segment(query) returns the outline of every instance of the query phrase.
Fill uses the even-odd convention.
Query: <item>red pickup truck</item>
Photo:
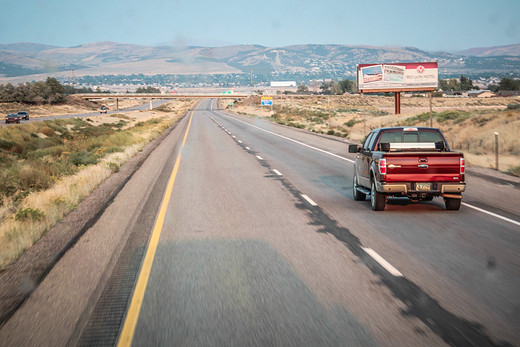
[[[353,180],[353,195],[355,200],[365,200],[366,196],[370,195],[371,208],[375,211],[384,210],[388,197],[407,197],[413,201],[430,201],[435,197],[443,197],[447,210],[459,210],[461,203],[462,193],[465,189],[465,166],[464,157],[461,152],[451,151],[445,137],[439,129],[423,127],[394,127],[375,129],[371,131],[362,145],[349,145],[349,153],[357,153],[354,169]]]

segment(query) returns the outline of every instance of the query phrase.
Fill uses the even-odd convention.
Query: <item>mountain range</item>
[[[70,76],[73,69],[76,76],[120,75],[142,74],[147,75],[188,75],[248,74],[253,70],[255,75],[315,77],[320,78],[350,78],[354,76],[357,64],[364,63],[383,63],[437,61],[439,65],[439,74],[444,77],[455,76],[462,74],[472,76],[485,74],[492,75],[511,75],[518,76],[520,72],[520,44],[499,47],[475,48],[453,53],[445,52],[430,52],[411,47],[384,47],[319,44],[298,45],[275,48],[271,48],[258,45],[238,45],[219,47],[197,47],[147,46],[110,42],[98,42],[68,48],[31,43],[0,44],[0,83],[10,82],[15,83],[41,79],[50,75],[58,77]]]

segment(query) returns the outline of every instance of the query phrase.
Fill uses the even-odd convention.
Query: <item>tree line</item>
[[[48,77],[46,81],[41,81],[30,83],[28,82],[20,84],[16,87],[9,83],[4,85],[0,85],[0,102],[15,102],[29,104],[57,104],[65,102],[65,87],[54,78]]]
[[[345,79],[338,82],[333,80],[322,83],[320,87],[320,94],[331,95],[341,95],[347,92],[350,93],[355,93],[357,89],[356,86],[356,81]],[[447,79],[439,79],[438,89],[444,91],[464,91],[479,90],[480,88],[474,85],[471,79],[463,75],[461,75],[459,79],[455,78]],[[488,86],[488,89],[493,92],[508,91],[520,91],[520,79],[506,78],[502,78],[498,85],[492,84]],[[303,84],[298,86],[297,93],[309,93],[309,88]]]
[[[91,88],[74,88],[69,85],[63,85],[56,79],[52,77],[48,77],[45,81],[30,82],[22,83],[16,86],[15,86],[10,83],[4,84],[0,84],[0,102],[4,102],[7,103],[12,102],[37,105],[48,104],[56,104],[65,103],[67,95],[77,93],[102,93],[99,88],[95,91]]]

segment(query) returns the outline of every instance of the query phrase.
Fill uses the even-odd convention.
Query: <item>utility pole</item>
[[[253,81],[253,69],[251,69],[250,78],[250,104],[249,106],[253,105],[252,104],[252,97]]]
[[[499,169],[499,134],[500,133],[496,132],[494,133],[495,137],[495,167],[498,172]]]
[[[75,82],[74,73],[74,69],[72,69],[72,94],[76,93],[75,92]]]

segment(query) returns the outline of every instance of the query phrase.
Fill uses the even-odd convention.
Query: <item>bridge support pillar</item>
[[[154,99],[150,98],[150,110],[154,109],[153,108],[153,104],[152,100]]]

